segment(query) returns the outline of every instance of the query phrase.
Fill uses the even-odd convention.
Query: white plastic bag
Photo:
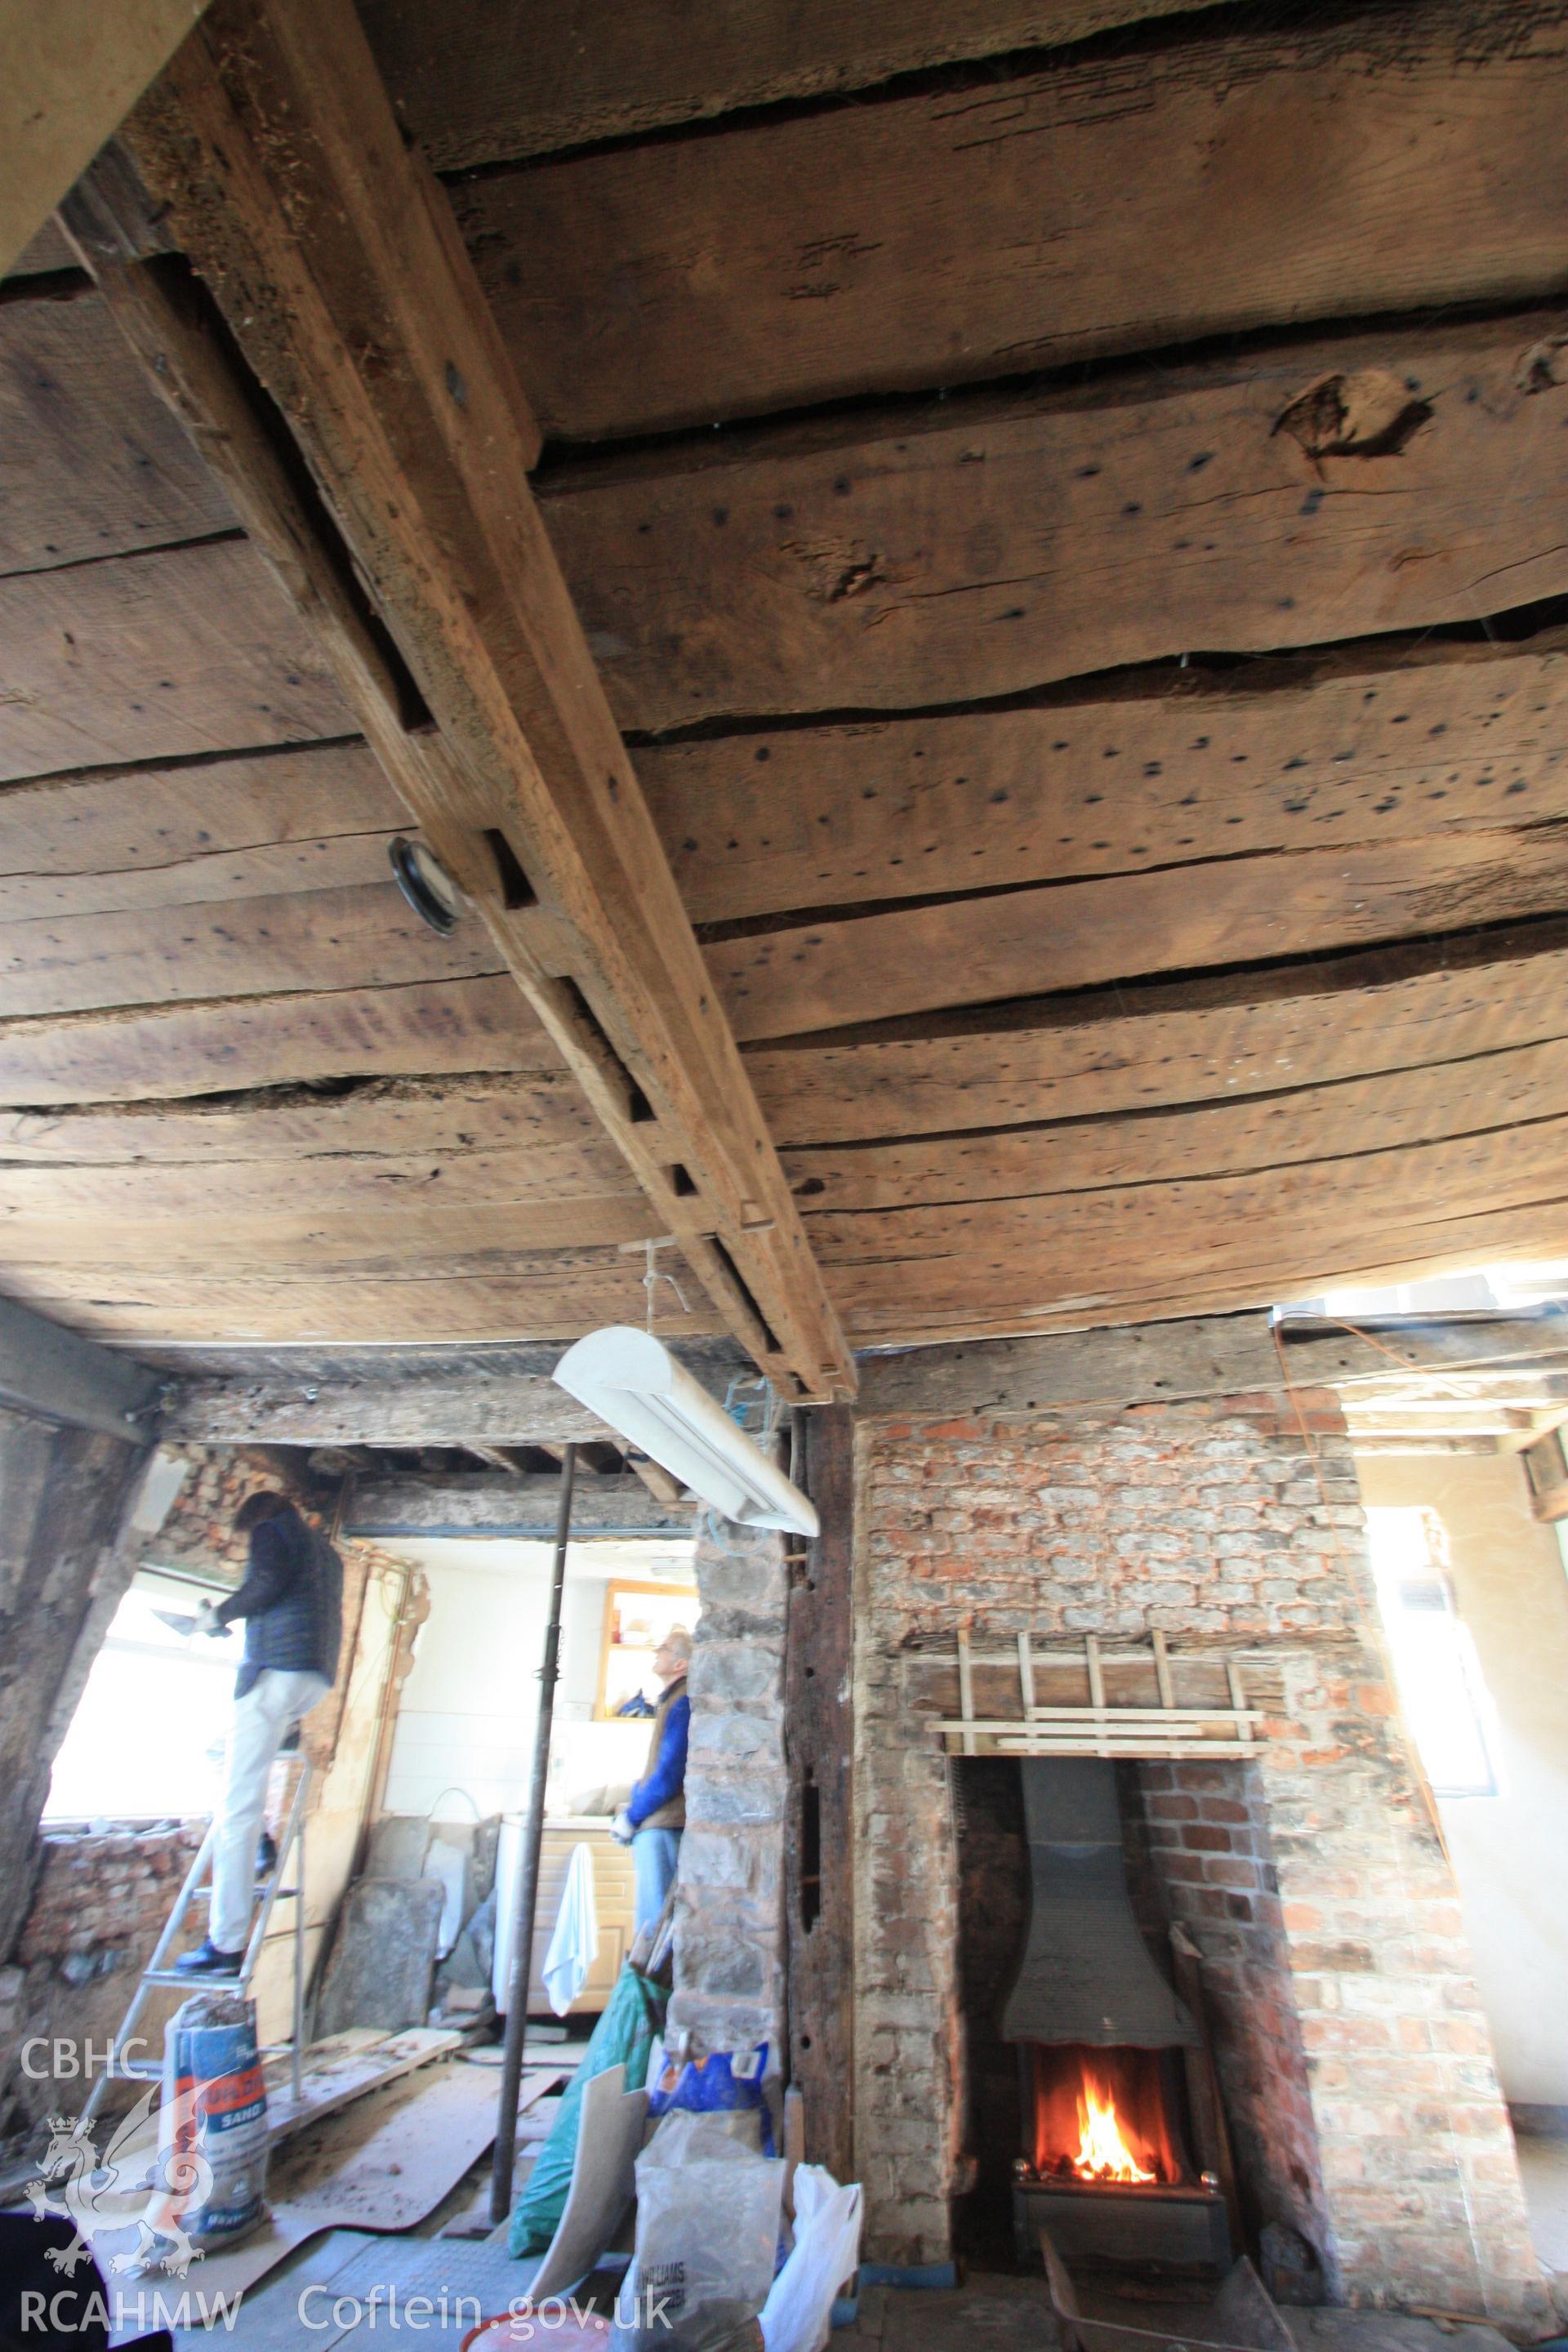
[[[862,2198],[858,2183],[841,2188],[825,2168],[801,2164],[795,2174],[795,2245],[763,2306],[760,2317],[766,2352],[820,2352],[829,2335],[833,2305],[842,2284],[851,2277],[858,2265]]]
[[[630,2335],[637,2352],[699,2352],[722,2344],[762,2310],[773,2278],[785,2165],[764,2158],[731,2135],[731,2117],[676,2110],[666,2116],[637,2162],[637,2210]]]

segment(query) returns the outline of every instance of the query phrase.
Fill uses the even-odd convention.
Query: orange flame
[[[1155,2182],[1159,2175],[1138,2165],[1122,2135],[1112,2094],[1086,2074],[1078,2102],[1079,2145],[1073,2169],[1082,2179],[1112,2180],[1129,2184]]]

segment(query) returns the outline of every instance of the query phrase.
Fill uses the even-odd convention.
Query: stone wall
[[[784,1852],[786,1793],[784,1738],[784,1666],[789,1591],[784,1537],[774,1532],[745,1530],[706,1513],[699,1522],[694,1562],[700,1604],[689,1683],[692,1712],[686,1789],[687,1826],[680,1846],[673,1994],[668,2017],[672,2035],[689,2035],[696,2049],[747,2052],[765,2039],[775,2054],[782,2051],[784,2019]]]
[[[1316,2243],[1325,2273],[1354,2301],[1467,2309],[1525,2329],[1550,2322],[1452,1884],[1394,1710],[1375,1622],[1353,1462],[1332,1395],[1256,1396],[1075,1422],[1041,1418],[870,1425],[862,1431],[858,1557],[857,2147],[872,2258],[911,2265],[942,2261],[950,2252],[950,2197],[965,2178],[963,2050],[956,1979],[956,1865],[949,1768],[931,1728],[931,1675],[917,1662],[969,1619],[976,1643],[1006,1644],[1020,1630],[1057,1645],[1090,1632],[1136,1644],[1162,1628],[1175,1645],[1245,1652],[1248,1696],[1268,1710],[1264,1749],[1247,1795],[1174,1774],[1148,1783],[1150,1826],[1178,1909],[1200,1944],[1225,2033],[1226,2078],[1244,2148],[1277,2088],[1282,2112],[1257,2193]],[[1291,2017],[1265,1996],[1288,1982]]]

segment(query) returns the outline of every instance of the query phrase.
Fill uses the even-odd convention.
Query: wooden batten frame
[[[1091,1633],[1078,1650],[1036,1650],[1026,1630],[1017,1635],[1016,1660],[1005,1652],[976,1652],[969,1626],[960,1623],[954,1635],[960,1703],[958,1718],[938,1718],[932,1726],[948,1754],[1086,1757],[1171,1760],[1193,1757],[1246,1759],[1256,1755],[1260,1744],[1255,1727],[1264,1720],[1264,1710],[1248,1706],[1239,1663],[1230,1654],[1194,1653],[1194,1663],[1224,1665],[1229,1705],[1178,1704],[1176,1671],[1186,1660],[1173,1656],[1163,1633],[1155,1631],[1150,1647],[1106,1653]],[[974,1698],[974,1668],[1016,1663],[1021,1710],[1016,1717],[977,1715]],[[1152,1672],[1159,1703],[1147,1707],[1109,1700],[1104,1670],[1111,1665],[1146,1667]],[[1089,1694],[1088,1706],[1042,1703],[1037,1697],[1037,1670],[1065,1668],[1082,1673]],[[937,1667],[946,1661],[929,1656],[919,1663]]]

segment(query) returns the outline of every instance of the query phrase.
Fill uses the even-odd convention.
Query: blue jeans
[[[681,1832],[679,1828],[638,1828],[632,1840],[635,1886],[634,1900],[634,1935],[640,1935],[645,1927],[651,1927],[658,1919],[675,1875]]]

